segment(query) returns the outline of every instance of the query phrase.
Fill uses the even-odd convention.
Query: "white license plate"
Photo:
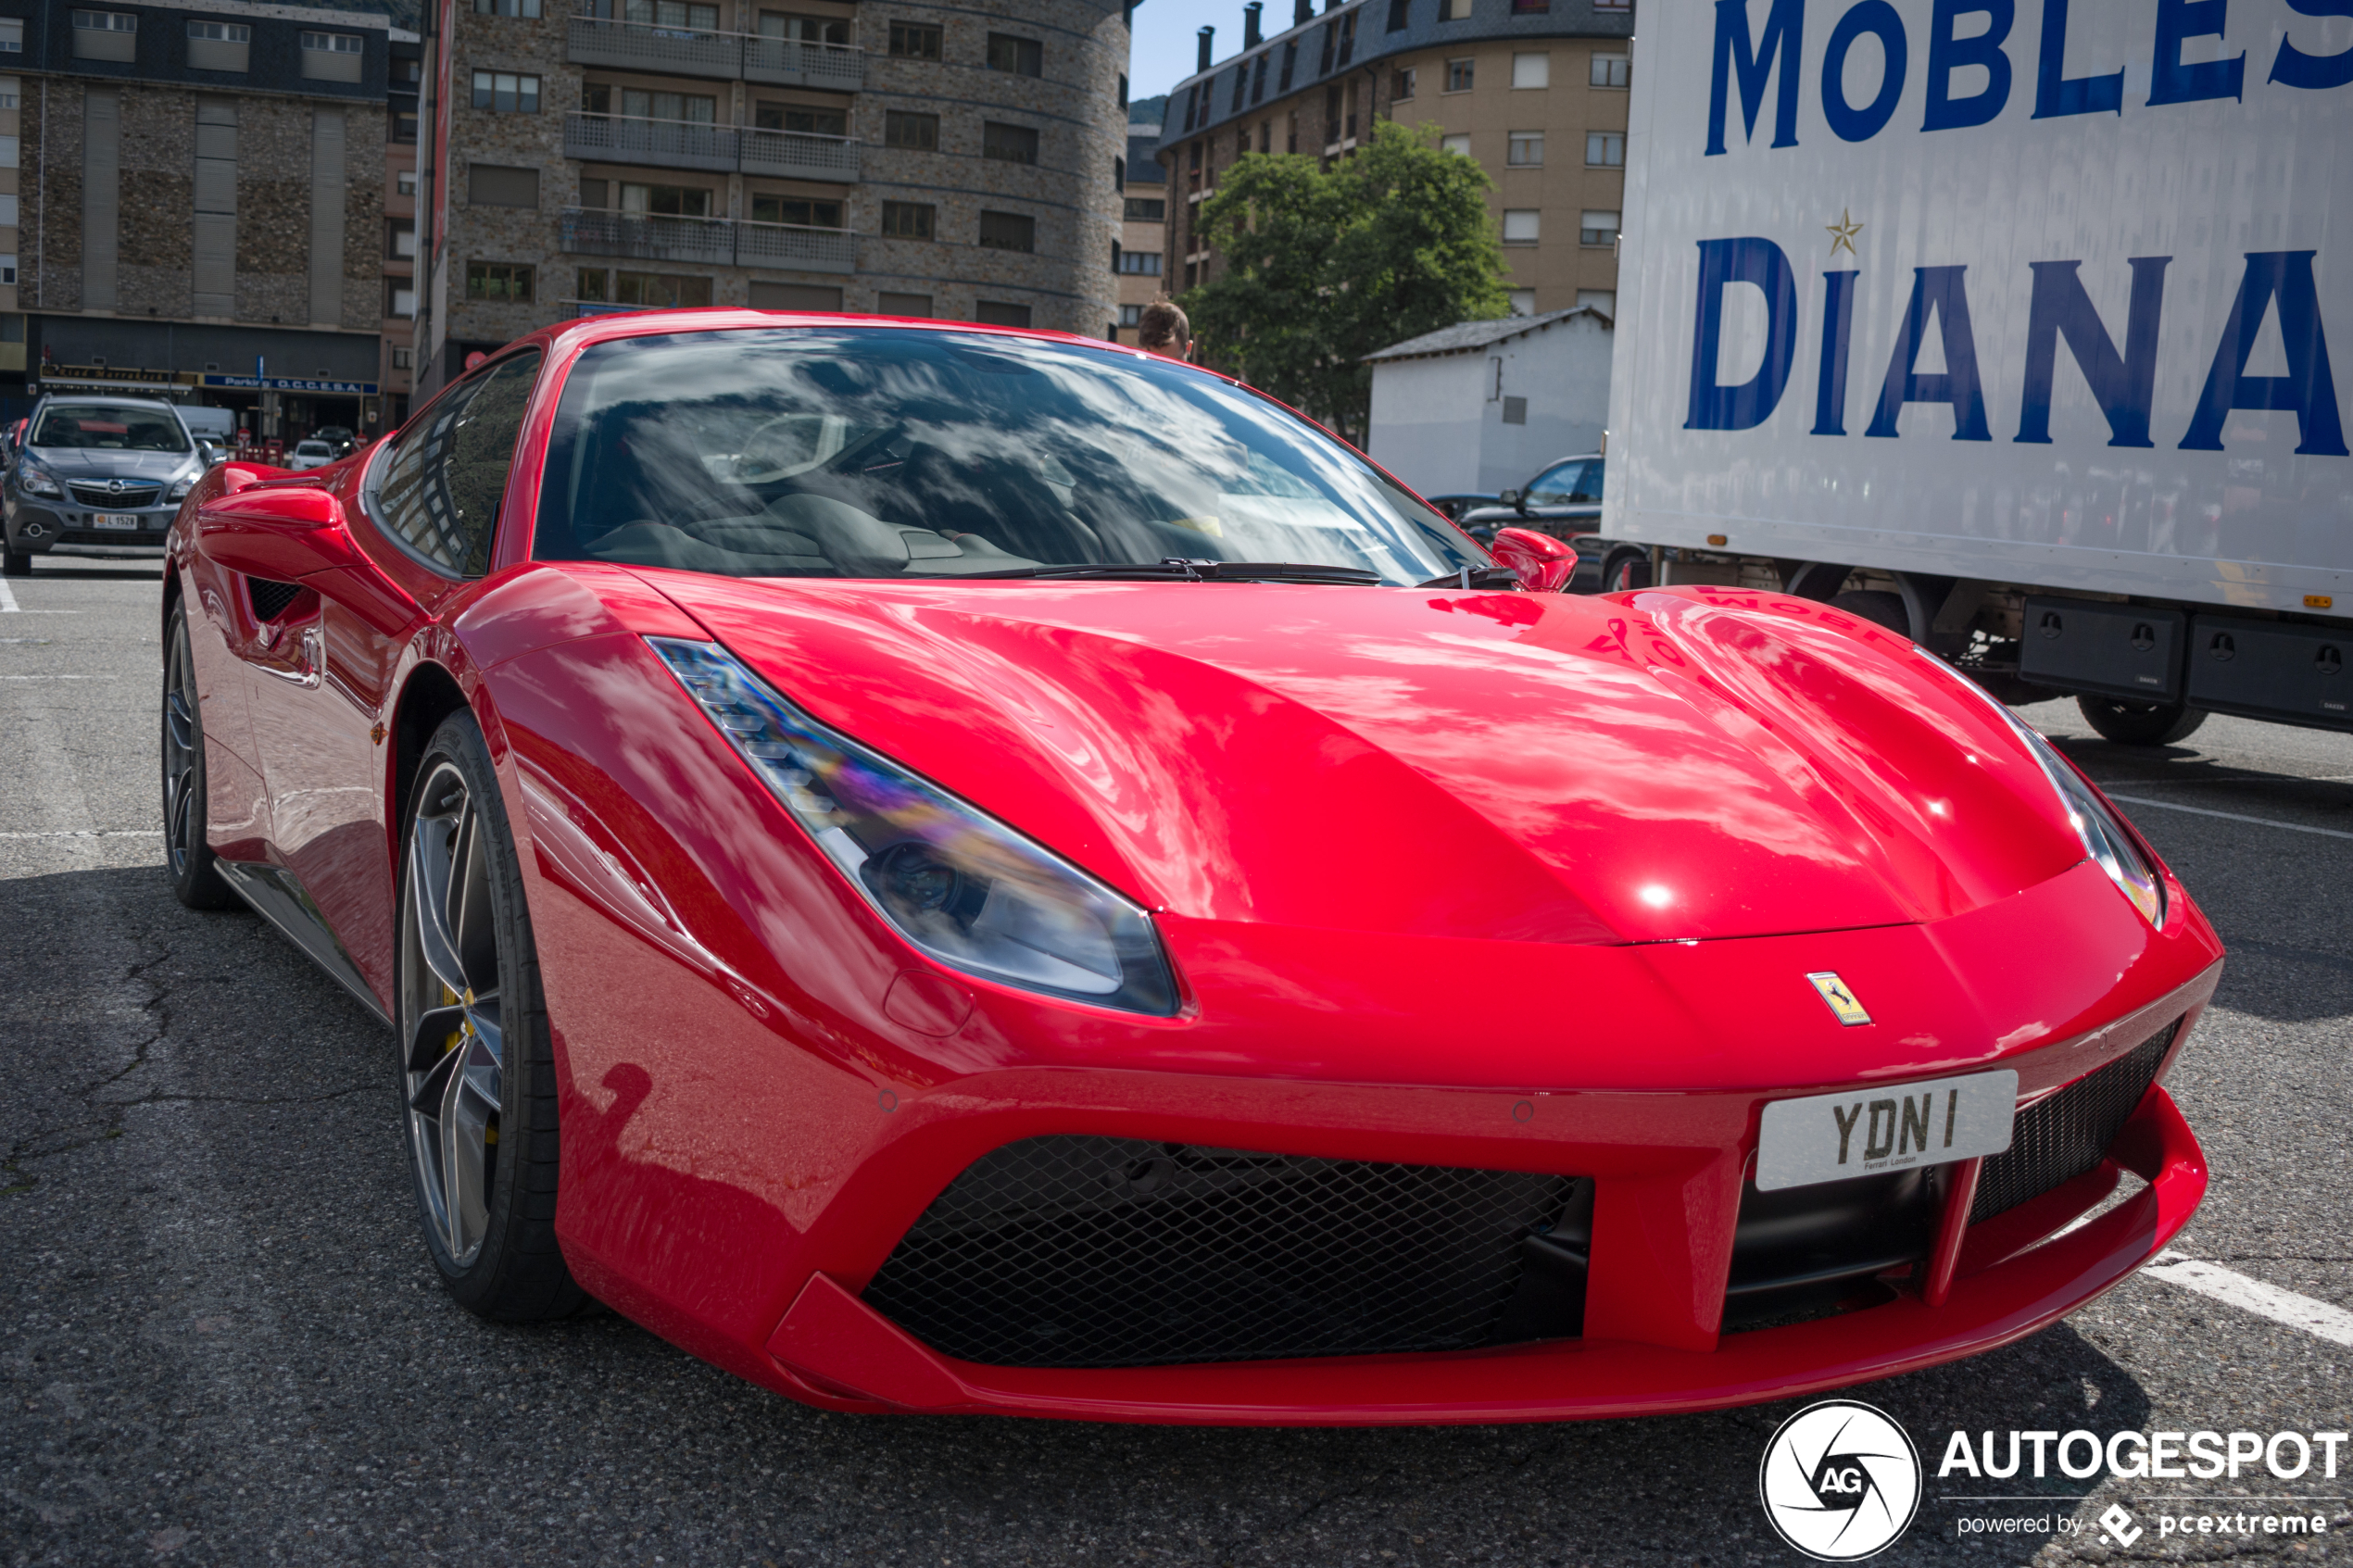
[[[137,514],[92,513],[90,517],[91,526],[101,529],[136,530],[142,527],[143,520]]]
[[[1770,1102],[1763,1110],[1755,1185],[1761,1190],[1773,1190],[1956,1161],[2002,1152],[2009,1147],[2018,1085],[2016,1071],[2000,1071]]]

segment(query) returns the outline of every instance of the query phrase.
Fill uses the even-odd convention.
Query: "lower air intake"
[[[1305,1158],[1088,1135],[1029,1138],[995,1150],[967,1168],[912,1225],[867,1287],[863,1298],[917,1337],[950,1357],[985,1364],[1034,1367],[1096,1367],[1452,1349],[1577,1328],[1518,1328],[1529,1313],[1515,1298],[1554,1223],[1590,1210],[1589,1184],[1574,1177]],[[1581,1311],[1581,1248],[1574,1258],[1572,1314]]]
[[[2008,1210],[2095,1169],[2149,1089],[2181,1024],[2177,1019],[2130,1052],[2017,1114],[2009,1149],[1983,1160],[1970,1217],[1973,1223]]]
[[[246,581],[256,620],[264,622],[275,620],[302,592],[302,584],[279,582],[258,577],[248,577]]]

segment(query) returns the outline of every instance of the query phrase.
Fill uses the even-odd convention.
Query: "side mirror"
[[[1522,528],[1508,527],[1497,530],[1491,547],[1498,563],[1514,572],[1524,591],[1538,593],[1558,593],[1570,579],[1577,565],[1577,554],[1570,545],[1551,535]]]
[[[281,582],[313,581],[324,596],[344,604],[379,633],[392,636],[411,623],[421,611],[414,600],[363,555],[350,533],[340,502],[331,491],[312,485],[259,483],[278,476],[275,470],[251,471],[248,465],[231,464],[223,474],[223,490],[200,503],[196,522],[196,547],[208,559],[234,572]]]

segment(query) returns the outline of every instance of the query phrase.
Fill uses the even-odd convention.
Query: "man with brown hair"
[[[1139,344],[1145,350],[1180,360],[1189,358],[1192,344],[1189,320],[1181,308],[1164,295],[1145,307],[1139,319]]]

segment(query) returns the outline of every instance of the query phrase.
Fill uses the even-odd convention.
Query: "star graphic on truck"
[[[1852,257],[1857,255],[1854,243],[1854,236],[1859,233],[1866,225],[1852,220],[1847,209],[1843,208],[1840,221],[1826,227],[1826,231],[1833,236],[1830,254],[1834,257],[1842,247]]]

